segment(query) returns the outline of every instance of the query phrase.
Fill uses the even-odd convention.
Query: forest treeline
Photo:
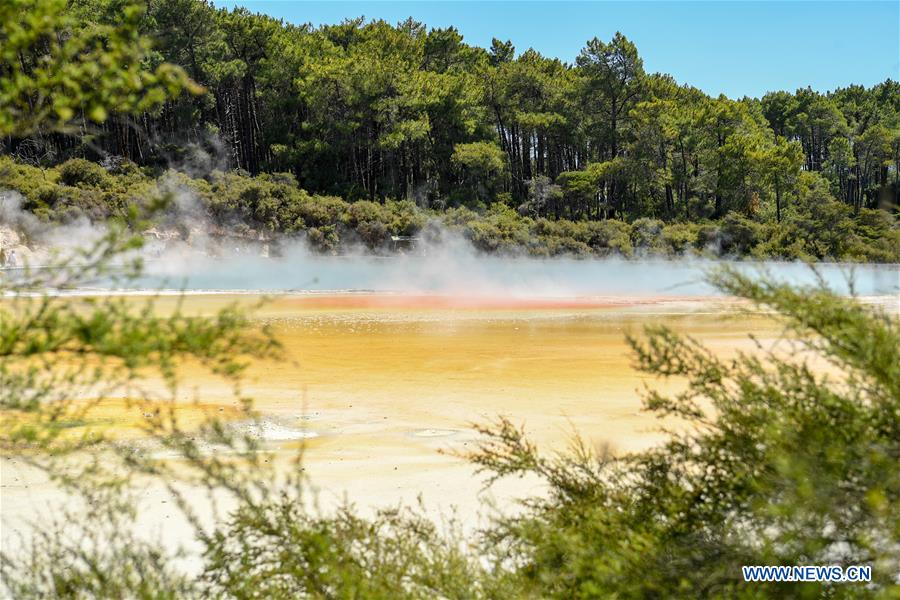
[[[196,84],[142,112],[129,105],[128,114],[98,114],[89,106],[75,107],[68,131],[32,129],[2,138],[3,150],[22,163],[46,166],[81,157],[98,162],[127,159],[154,175],[173,164],[194,175],[232,168],[249,174],[290,173],[300,189],[353,201],[411,201],[425,210],[465,207],[480,213],[497,202],[523,218],[582,221],[657,219],[666,222],[719,221],[728,215],[760,225],[796,219],[804,189],[820,188],[822,199],[837,199],[856,219],[867,210],[887,211],[886,215],[865,214],[863,221],[893,222],[900,185],[900,84],[890,79],[870,88],[854,85],[827,93],[805,89],[737,100],[710,96],[667,75],[646,73],[635,45],[619,33],[611,41],[589,40],[572,65],[496,38],[489,49],[467,45],[456,28],[430,29],[411,18],[396,25],[359,18],[327,26],[294,25],[243,9],[220,10],[201,0],[147,2],[144,10],[131,14],[139,33],[154,41],[139,66],[152,74],[165,65],[178,65]],[[122,3],[112,0],[73,0],[66,5],[75,28],[106,27],[122,21]],[[0,62],[2,77],[37,69],[49,49],[38,38],[17,60]],[[17,98],[25,115],[33,108],[34,98]]]

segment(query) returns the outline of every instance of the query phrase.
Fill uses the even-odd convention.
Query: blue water
[[[560,297],[628,295],[710,296],[720,293],[706,282],[706,273],[723,263],[709,260],[595,260],[508,258],[446,253],[440,255],[385,258],[366,256],[344,257],[324,257],[298,252],[281,258],[239,256],[227,259],[193,258],[182,264],[173,264],[171,260],[147,263],[147,275],[131,283],[129,287],[152,289],[279,291],[361,291],[466,295],[507,295],[515,297]],[[778,281],[813,286],[820,275],[835,292],[846,294],[852,291],[863,296],[900,294],[900,265],[885,265],[821,263],[814,268],[801,263],[771,262],[735,262],[730,264],[745,272],[768,276]]]

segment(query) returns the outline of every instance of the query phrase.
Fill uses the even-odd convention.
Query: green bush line
[[[795,203],[787,209],[783,222],[756,220],[732,211],[720,220],[668,221],[645,217],[628,222],[617,220],[574,220],[524,216],[504,202],[502,195],[490,202],[439,210],[425,209],[408,200],[349,201],[333,196],[312,195],[300,188],[292,174],[278,173],[253,176],[237,171],[215,171],[200,179],[172,170],[155,173],[125,160],[107,168],[83,159],[71,159],[53,168],[37,168],[3,156],[0,160],[0,188],[11,189],[23,195],[22,207],[45,222],[68,222],[82,217],[99,222],[122,215],[130,204],[181,194],[208,223],[233,235],[247,237],[304,236],[313,249],[325,253],[341,253],[361,244],[373,251],[391,252],[390,236],[419,236],[426,239],[440,235],[440,226],[464,236],[478,251],[543,256],[675,256],[696,255],[755,259],[828,260],[889,263],[900,262],[900,232],[891,213],[878,209],[861,209],[858,214],[829,194],[827,182],[817,173],[803,173]],[[183,220],[174,217],[169,225],[187,237]]]

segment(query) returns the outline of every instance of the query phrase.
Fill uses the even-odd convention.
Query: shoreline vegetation
[[[0,187],[22,194],[22,208],[47,222],[68,222],[84,216],[94,222],[124,217],[130,205],[163,195],[173,196],[178,219],[167,233],[187,239],[189,217],[204,221],[210,230],[237,238],[304,237],[312,249],[331,255],[359,245],[381,253],[405,250],[410,238],[427,238],[433,225],[457,231],[479,251],[537,256],[632,256],[701,254],[714,257],[900,263],[900,230],[895,222],[900,179],[900,83],[890,79],[869,88],[853,85],[825,93],[806,88],[770,92],[759,98],[713,97],[668,75],[646,72],[636,46],[620,33],[610,40],[589,39],[573,64],[495,38],[488,49],[467,44],[455,28],[430,28],[411,19],[395,24],[358,18],[319,27],[291,24],[243,9],[223,10],[197,0],[124,8],[111,0],[46,1],[60,23],[54,31],[25,31],[23,46],[0,63],[0,77],[19,83],[0,91],[5,110],[0,131]],[[101,71],[88,49],[99,43],[126,72],[123,79]]]
[[[796,203],[781,222],[765,221],[730,212],[722,218],[687,222],[643,217],[630,221],[615,219],[577,221],[524,215],[500,201],[477,209],[461,206],[440,210],[421,207],[411,200],[346,201],[338,197],[315,195],[303,190],[291,174],[281,173],[252,176],[246,173],[215,171],[204,177],[194,177],[170,168],[157,174],[126,161],[110,168],[80,158],[70,159],[55,167],[38,167],[0,156],[0,186],[17,194],[0,193],[8,208],[0,212],[5,222],[4,245],[31,248],[39,238],[32,230],[86,220],[95,223],[124,218],[131,206],[159,201],[168,203],[167,213],[143,234],[149,239],[191,244],[192,239],[218,240],[223,247],[237,243],[256,246],[254,251],[277,256],[280,244],[302,240],[310,250],[327,255],[357,254],[360,250],[384,256],[418,251],[417,246],[439,243],[449,235],[466,240],[478,253],[533,257],[609,257],[626,258],[694,257],[764,260],[900,263],[900,230],[891,211],[863,208],[856,214],[828,194],[826,183],[812,172],[801,176]],[[17,217],[21,212],[30,213],[36,220]]]

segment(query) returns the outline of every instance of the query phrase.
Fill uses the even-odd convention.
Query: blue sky
[[[327,24],[362,15],[395,23],[411,16],[431,27],[456,26],[468,43],[488,47],[492,37],[512,40],[519,53],[531,46],[543,54],[572,62],[586,40],[596,36],[607,41],[619,29],[636,44],[648,72],[664,72],[713,94],[762,96],[766,91],[810,86],[822,91],[854,83],[871,85],[889,78],[900,79],[900,1],[820,2],[660,1],[652,2],[596,1],[592,2],[540,1],[519,2],[431,1],[419,2],[369,1],[214,0],[217,6],[231,7],[238,5],[295,23]]]

